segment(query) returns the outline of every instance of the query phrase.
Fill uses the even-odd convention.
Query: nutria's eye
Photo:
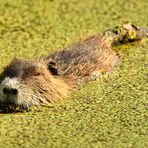
[[[38,72],[39,73],[36,73],[32,76],[40,76],[42,74]]]

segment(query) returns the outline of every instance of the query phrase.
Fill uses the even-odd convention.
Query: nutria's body
[[[18,107],[22,109],[29,109],[29,107],[33,105],[48,104],[62,99],[69,95],[71,89],[72,89],[74,82],[82,78],[91,76],[95,71],[104,72],[111,71],[114,66],[119,63],[119,59],[116,53],[112,48],[112,45],[116,42],[122,42],[138,40],[147,35],[148,30],[142,29],[128,24],[122,27],[123,31],[122,33],[112,30],[99,34],[93,36],[81,41],[74,44],[73,45],[58,52],[53,53],[46,57],[43,57],[33,61],[27,61],[23,60],[15,59],[4,69],[0,76],[0,104],[10,104],[13,106]],[[128,36],[131,30],[135,32],[135,36]]]

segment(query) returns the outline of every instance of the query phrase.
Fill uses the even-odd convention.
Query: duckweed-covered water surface
[[[73,148],[78,147],[82,148],[103,147],[123,147],[146,148],[148,145],[147,131],[148,127],[146,119],[147,114],[146,110],[148,106],[146,101],[148,91],[147,84],[147,67],[148,59],[147,54],[148,44],[147,39],[143,41],[119,46],[115,48],[122,62],[111,74],[107,74],[96,81],[92,81],[83,85],[78,89],[74,91],[70,97],[50,107],[32,108],[31,112],[18,113],[12,114],[0,114],[0,147],[4,148],[13,147],[46,147]],[[140,26],[147,26],[148,22],[148,12],[147,10],[148,4],[146,0],[137,1],[133,0],[128,1],[124,0],[121,1],[115,0],[110,1],[106,0],[45,0],[32,1],[34,0],[0,0],[0,7],[0,71],[15,57],[29,59],[33,59],[42,55],[46,55],[50,52],[64,47],[96,32],[100,32],[121,24],[126,21],[129,21]]]

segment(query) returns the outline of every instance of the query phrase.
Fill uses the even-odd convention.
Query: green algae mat
[[[120,148],[144,148],[148,147],[148,137],[147,135],[148,125],[146,120],[147,114],[148,103],[146,99],[148,90],[147,81],[147,76],[148,58],[146,54],[148,47],[148,40],[143,41],[116,47],[115,49],[120,57],[122,62],[111,74],[106,74],[98,80],[84,84],[78,89],[73,91],[72,95],[68,98],[50,107],[32,108],[32,111],[12,114],[0,114],[0,148],[7,148],[20,147],[27,148],[41,147],[72,148]],[[129,21],[140,26],[147,26],[148,21],[148,4],[147,0],[142,0],[138,1],[134,0],[129,1],[125,0],[121,1],[117,0],[58,0],[0,0],[0,72],[10,61],[14,56],[27,59],[33,59],[42,55],[46,55],[51,51],[62,48],[82,38],[90,35],[96,32],[100,32],[121,24],[126,21]]]

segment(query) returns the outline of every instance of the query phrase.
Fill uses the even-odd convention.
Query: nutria
[[[16,108],[27,110],[33,105],[40,106],[38,105],[45,104],[49,105],[52,103],[60,100],[68,96],[71,90],[77,82],[79,80],[87,80],[83,78],[90,78],[93,76],[99,76],[95,73],[110,72],[114,66],[118,64],[120,60],[116,53],[112,48],[112,46],[118,43],[122,43],[131,42],[139,40],[148,35],[148,28],[141,28],[128,23],[118,27],[105,31],[105,32],[91,36],[76,43],[69,47],[53,53],[45,57],[41,57],[35,60],[30,61],[17,59],[13,59],[11,63],[6,67],[0,75],[0,106],[8,106],[10,105]]]

